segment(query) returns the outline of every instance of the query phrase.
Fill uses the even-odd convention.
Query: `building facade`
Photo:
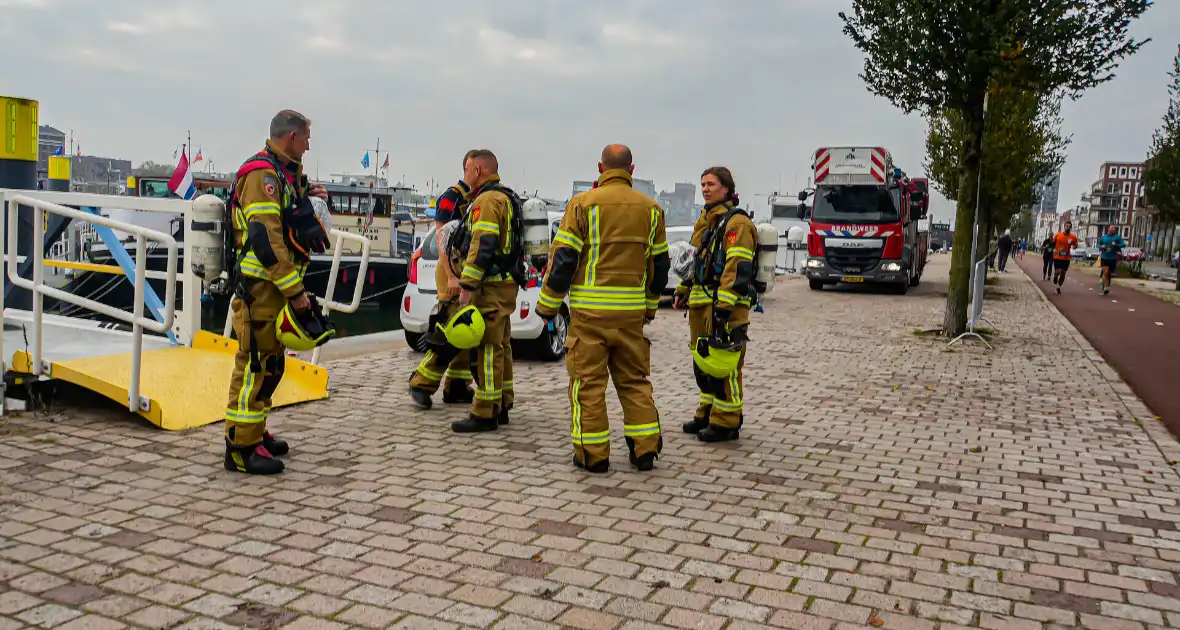
[[[1109,225],[1115,225],[1119,230],[1119,234],[1129,240],[1132,235],[1133,221],[1136,211],[1142,209],[1144,185],[1142,179],[1143,162],[1105,162],[1101,167],[1098,178],[1092,185],[1088,194],[1083,195],[1083,200],[1089,204],[1088,211],[1083,215],[1085,220],[1079,220],[1076,225],[1079,239],[1084,241],[1086,245],[1094,245],[1101,234],[1105,233]]]
[[[1034,189],[1037,199],[1036,203],[1031,207],[1034,215],[1045,213],[1056,214],[1058,209],[1060,185],[1060,170],[1050,175],[1035,185]]]
[[[132,173],[132,166],[130,160],[83,155],[71,156],[71,190],[79,192],[120,195],[126,192],[127,179]]]

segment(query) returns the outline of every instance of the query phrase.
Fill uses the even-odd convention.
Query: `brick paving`
[[[333,400],[280,411],[273,426],[294,443],[286,474],[276,478],[244,478],[222,470],[219,426],[175,434],[143,426],[117,411],[72,411],[7,418],[0,426],[0,630],[39,628],[102,630],[118,628],[335,630],[370,628],[620,629],[891,628],[917,629],[1180,628],[1180,477],[1167,461],[1178,446],[1071,326],[1018,273],[1002,277],[985,315],[1000,331],[990,352],[978,345],[945,350],[945,342],[915,333],[941,322],[947,257],[935,256],[922,287],[903,297],[853,290],[812,292],[800,281],[781,281],[766,314],[756,317],[746,385],[747,421],[741,442],[709,447],[677,431],[696,403],[683,317],[666,310],[652,328],[657,399],[667,426],[665,453],[653,474],[629,470],[620,432],[613,443],[617,471],[595,477],[570,467],[562,366],[521,362],[516,369],[518,407],[509,426],[494,435],[455,436],[446,427],[459,410],[414,411],[403,390],[417,356],[406,350],[333,367]]]

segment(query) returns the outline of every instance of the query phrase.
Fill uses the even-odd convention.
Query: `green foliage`
[[[853,0],[852,16],[840,11],[844,32],[866,56],[862,77],[871,92],[886,98],[907,112],[950,109],[967,110],[981,104],[985,90],[994,85],[1051,93],[1061,91],[1075,99],[1086,90],[1113,79],[1119,60],[1136,52],[1147,41],[1128,38],[1127,27],[1153,4],[1150,0]]]
[[[861,77],[871,92],[885,98],[907,113],[918,111],[935,117],[951,109],[961,116],[966,140],[955,161],[963,168],[958,179],[955,241],[943,332],[954,336],[966,330],[972,224],[975,218],[975,187],[983,149],[985,94],[1011,91],[1079,97],[1085,90],[1111,80],[1120,60],[1136,52],[1146,41],[1129,37],[1128,26],[1151,6],[1151,0],[853,0],[852,14],[840,13],[846,35],[866,56]]]
[[[989,100],[989,108],[985,123],[982,156],[983,173],[981,203],[984,214],[980,222],[1002,227],[1009,226],[1021,207],[1036,203],[1035,184],[1061,168],[1065,159],[1064,151],[1071,139],[1062,135],[1060,111],[1061,99],[1052,95],[1041,95],[1028,91],[1006,91]],[[962,115],[957,110],[947,109],[927,116],[929,126],[926,143],[927,155],[925,166],[934,185],[949,198],[957,198],[964,168],[963,149],[969,140]],[[1031,226],[1031,215],[1027,220]]]
[[[171,176],[176,167],[150,161],[144,161],[139,166],[132,168],[132,174],[137,177],[150,176]]]
[[[1173,70],[1167,74],[1173,79],[1169,89],[1169,105],[1161,126],[1154,132],[1144,172],[1144,183],[1147,203],[1155,208],[1160,214],[1163,220],[1169,222],[1180,221],[1180,51],[1173,61]]]

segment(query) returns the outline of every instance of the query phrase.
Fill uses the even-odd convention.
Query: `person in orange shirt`
[[[1061,290],[1070,262],[1072,249],[1078,247],[1078,238],[1071,232],[1072,226],[1071,221],[1066,221],[1062,232],[1058,232],[1052,239],[1054,272],[1053,283],[1057,294],[1061,294]]]

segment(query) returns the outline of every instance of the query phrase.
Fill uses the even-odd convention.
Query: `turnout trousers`
[[[743,416],[742,387],[742,375],[746,350],[743,347],[737,371],[725,379],[718,379],[704,373],[694,362],[693,370],[699,391],[699,403],[693,419],[700,421],[706,420],[710,423],[727,429],[737,429],[741,427]],[[693,306],[689,307],[690,339],[690,350],[695,346],[697,338],[712,334],[712,318],[713,308],[711,304]]]
[[[246,447],[261,443],[267,430],[266,424],[271,408],[272,398],[283,377],[285,365],[285,351],[276,336],[275,320],[288,301],[272,283],[256,281],[247,289],[251,298],[249,305],[238,297],[232,298],[233,326],[238,342],[238,349],[235,355],[234,368],[230,381],[225,416],[226,423],[225,436],[231,446]],[[251,349],[256,350],[256,357],[252,357]]]
[[[511,384],[511,341],[510,317],[516,306],[518,287],[511,279],[500,281],[485,281],[473,299],[485,322],[485,333],[481,344],[474,352],[475,370],[471,371],[477,385],[470,416],[483,419],[497,419],[503,410],[511,407],[513,399],[510,388],[506,390],[506,383]]]
[[[642,325],[618,327],[583,321],[575,312],[568,331],[566,365],[569,376],[569,395],[571,406],[571,435],[575,457],[587,467],[609,458],[610,436],[606,406],[606,393],[608,376],[614,385],[624,413],[624,435],[629,450],[637,457],[662,450],[662,438],[658,412],[655,406],[650,378],[651,342],[644,336]]]
[[[444,391],[453,392],[466,392],[472,377],[470,366],[470,353],[466,351],[442,352],[432,349],[426,352],[425,356],[418,366],[410,381],[410,386],[434,394],[444,382]],[[439,302],[440,321],[447,321],[459,309],[457,300],[448,300]]]

